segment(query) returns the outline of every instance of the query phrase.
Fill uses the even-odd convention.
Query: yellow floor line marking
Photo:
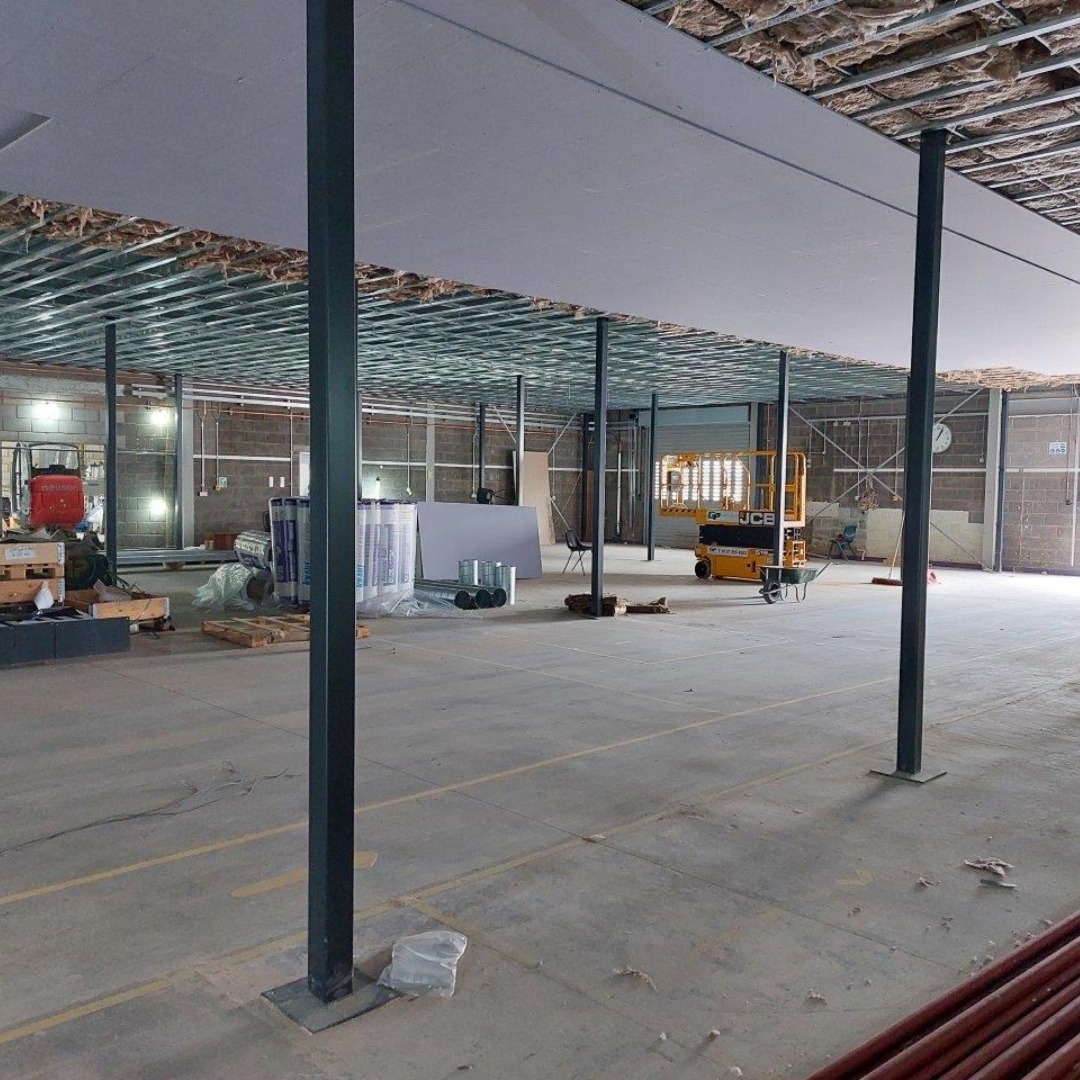
[[[669,728],[585,749],[447,785],[429,788],[356,807],[355,814],[361,814],[469,789],[488,783],[565,763],[592,755],[639,744],[711,725],[890,683],[896,676],[890,675],[869,681],[708,717]],[[305,829],[306,818],[297,821],[129,864],[1,896],[0,907],[196,857],[218,852]],[[962,659],[942,666],[939,671],[1006,653],[1045,647],[1045,642],[1035,642],[1030,645]],[[928,729],[995,709],[1014,699],[1006,699],[985,703],[958,717],[928,725]],[[892,740],[890,736],[865,745],[870,749]],[[1056,686],[1033,691],[1031,696],[1052,691]],[[412,646],[422,651],[455,656],[419,646]],[[516,668],[493,661],[481,660],[494,666]],[[594,689],[606,689],[595,684],[584,682]]]
[[[236,888],[230,891],[229,896],[238,899],[244,899],[264,894],[278,889],[307,882],[308,874],[307,868],[298,868],[254,883]],[[368,869],[375,865],[377,858],[377,853],[373,851],[360,851],[354,853],[354,869]]]
[[[730,720],[867,688],[891,680],[886,677],[864,683],[753,707],[735,712],[707,717],[680,725],[584,749],[446,785],[428,788],[356,807],[355,814],[362,814],[469,789],[477,786],[565,763],[595,754],[606,752]],[[1,896],[0,907],[196,857],[210,854],[305,829],[308,820],[301,820],[113,868]]]
[[[186,970],[172,975],[81,1005],[45,1017],[10,1029],[0,1033],[0,1046],[62,1025],[83,1017],[94,1014],[127,1002],[155,994],[174,985],[187,975]]]
[[[422,912],[422,904],[435,917],[436,909],[423,902],[441,894],[491,879],[534,862],[584,847],[586,840],[574,837],[488,867],[468,872],[372,906],[354,910],[354,921],[361,922],[406,906]],[[191,974],[189,969],[182,970],[137,987],[0,1032],[0,1045],[40,1032],[134,999],[161,992]],[[808,762],[718,790],[695,799],[696,805],[720,801],[812,769],[822,767],[892,742],[892,734],[877,740],[849,748],[813,762]],[[292,932],[223,956],[207,965],[207,970],[237,966],[276,951],[302,944],[307,938],[306,929]],[[1004,697],[995,702],[932,724],[929,728],[941,727],[984,711],[990,711],[1026,697],[1038,696],[1039,691],[1032,691],[1019,697]],[[673,812],[668,808],[607,829],[605,835],[610,837],[659,820]],[[762,914],[762,918],[772,918],[786,909],[776,907]]]

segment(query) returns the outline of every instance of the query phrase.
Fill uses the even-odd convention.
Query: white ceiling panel
[[[357,4],[358,258],[383,265],[690,326],[901,365],[908,355],[917,159],[911,152],[724,57],[705,50],[615,0],[371,0]],[[305,244],[303,5],[294,0],[0,0],[0,103],[54,119],[0,153],[0,188],[293,246]],[[1080,238],[958,176],[949,177],[939,360],[941,368],[1016,366],[1056,373],[1080,369]]]

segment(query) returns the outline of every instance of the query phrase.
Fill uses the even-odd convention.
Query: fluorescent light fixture
[[[167,510],[167,502],[162,498],[156,498],[150,501],[149,512],[151,520],[164,520]]]
[[[32,411],[32,415],[34,419],[47,420],[56,420],[59,416],[59,408],[55,402],[49,401],[42,401],[34,404]]]

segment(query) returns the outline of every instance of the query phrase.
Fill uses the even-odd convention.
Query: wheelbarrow
[[[768,565],[758,568],[762,583],[760,594],[768,605],[788,598],[789,594],[793,595],[796,602],[802,602],[805,598],[809,584],[822,574],[829,564],[818,566],[791,567],[775,565]]]

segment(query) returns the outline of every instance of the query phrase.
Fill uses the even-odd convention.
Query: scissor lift
[[[660,462],[659,509],[661,516],[691,518],[698,524],[695,573],[700,579],[723,578],[760,582],[760,568],[774,563],[773,534],[775,520],[776,456],[774,451],[681,452],[664,456]],[[800,533],[805,523],[806,487],[806,456],[800,452],[787,453],[784,508],[784,567],[799,567],[806,564],[806,544]]]

